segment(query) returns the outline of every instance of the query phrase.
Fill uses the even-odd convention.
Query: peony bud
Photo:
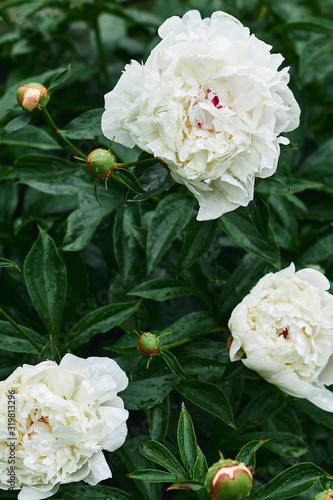
[[[315,500],[333,500],[333,489],[329,489],[324,491],[323,491],[317,494],[315,498]]]
[[[17,100],[20,105],[26,110],[30,112],[34,111],[38,108],[44,108],[47,104],[49,99],[49,95],[47,90],[42,84],[32,82],[24,85],[18,88],[17,93]]]
[[[219,461],[209,468],[206,477],[205,483],[211,500],[244,500],[249,497],[252,487],[252,475],[250,471],[244,464],[234,460],[226,459],[220,459]]]
[[[113,155],[108,151],[104,149],[99,148],[91,152],[88,156],[86,160],[86,164],[89,172],[95,177],[103,179],[107,179],[113,172],[115,167],[115,163]]]
[[[155,335],[149,332],[144,332],[140,337],[138,343],[138,348],[142,355],[147,356],[153,356],[159,353],[160,351],[160,343],[159,338]]]

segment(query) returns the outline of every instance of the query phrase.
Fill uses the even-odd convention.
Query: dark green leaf
[[[195,291],[184,281],[161,278],[157,278],[143,283],[127,294],[130,295],[137,296],[157,301],[164,301],[169,300],[176,297],[187,295],[196,295]]]
[[[18,270],[21,271],[17,264],[14,262],[10,260],[4,258],[0,258],[0,268],[14,267]]]
[[[113,248],[115,257],[119,271],[126,283],[135,259],[138,247],[137,241],[133,233],[132,226],[140,224],[140,217],[139,208],[136,204],[132,204],[117,210],[113,228]]]
[[[43,361],[49,360],[57,362],[59,364],[61,360],[61,356],[52,336],[51,334],[48,341],[46,344],[38,357],[38,363],[42,362]]]
[[[266,265],[263,261],[250,254],[246,254],[241,261],[223,288],[219,303],[220,303],[221,312],[221,316],[232,309],[236,305],[240,302],[243,298],[258,281],[263,276]]]
[[[161,334],[169,332],[172,333],[161,337],[160,342],[162,346],[168,349],[181,345],[207,333],[216,326],[215,321],[207,311],[198,311],[185,315],[174,323],[163,330]]]
[[[17,130],[19,130],[23,128],[27,125],[28,125],[31,119],[31,114],[27,113],[15,118],[6,124],[3,133],[8,134]]]
[[[162,403],[162,402],[171,391],[179,379],[172,374],[149,377],[149,369],[146,377],[139,380],[135,380],[135,371],[134,374],[134,380],[129,385],[126,390],[122,392],[121,396],[125,403],[125,407],[129,410],[146,410]]]
[[[76,172],[75,165],[71,162],[62,158],[55,156],[43,154],[27,154],[19,157],[14,164],[14,169],[10,177],[18,178],[22,182],[34,180],[44,182],[44,183],[57,181],[58,182],[73,176]]]
[[[258,424],[260,421],[265,420],[272,416],[281,409],[285,402],[284,398],[279,392],[274,389],[268,389],[252,399],[244,408],[237,421],[238,427],[252,427]]]
[[[71,71],[71,65],[69,64],[68,66],[64,68],[60,68],[56,70],[55,69],[56,73],[48,87],[49,92],[62,85],[67,79],[70,75]]]
[[[268,483],[258,489],[250,495],[249,500],[282,500],[291,498],[306,491],[311,487],[321,478],[330,476],[325,471],[313,464],[309,463],[299,463],[282,472]]]
[[[252,438],[256,440],[263,440],[266,448],[281,456],[288,457],[299,457],[303,455],[308,451],[308,447],[304,440],[301,437],[288,432],[274,432],[271,431],[267,432],[250,432],[244,435],[239,436],[239,439],[247,440]]]
[[[184,465],[190,477],[194,476],[193,475],[193,471],[197,458],[197,441],[194,429],[192,420],[190,416],[185,407],[184,403],[182,403],[181,411],[177,431],[177,438],[179,451]]]
[[[182,380],[190,380],[191,378],[182,368],[177,359],[171,352],[164,349],[160,351],[160,354],[173,373]]]
[[[117,168],[112,175],[117,177],[118,178],[129,188],[134,192],[137,193],[146,193],[146,191],[141,185],[136,177],[131,171],[124,168]]]
[[[154,462],[160,465],[166,469],[171,473],[175,475],[179,480],[186,479],[187,475],[185,471],[178,461],[166,447],[156,441],[148,441],[141,444],[140,447],[140,451],[145,457]]]
[[[172,484],[171,486],[167,488],[167,491],[176,490],[184,490],[199,491],[206,487],[205,486],[202,482],[200,482],[193,480],[186,480],[188,481],[183,481]]]
[[[182,381],[177,384],[176,389],[181,395],[206,411],[217,417],[233,428],[236,428],[234,421],[230,404],[223,391],[217,385],[197,380],[196,381],[186,382]]]
[[[143,201],[154,195],[156,195],[169,190],[175,183],[175,182],[167,170],[162,166],[157,159],[155,166],[151,167],[145,168],[142,173],[143,167],[141,166],[136,167],[133,171],[137,178],[140,184],[146,192],[143,194],[137,194],[130,199],[130,201],[137,201],[135,202]]]
[[[126,492],[119,489],[103,485],[97,485],[93,486],[89,485],[83,485],[77,482],[71,484],[61,485],[59,492],[61,496],[64,500],[91,500],[92,498],[95,500],[135,500],[135,497],[129,493]]]
[[[193,471],[193,479],[200,482],[204,483],[208,468],[207,462],[205,457],[199,446],[197,446],[197,456]]]
[[[72,327],[67,336],[67,345],[70,350],[73,350],[86,343],[99,333],[104,333],[119,325],[128,319],[137,309],[140,304],[139,302],[133,303],[134,302],[127,303],[109,304],[89,313],[85,316],[77,323]]]
[[[59,255],[53,239],[46,232],[39,228],[39,236],[27,256],[24,265],[24,276],[26,284],[31,300],[43,323],[48,333],[51,333],[56,336],[60,331],[62,314],[66,297],[67,283],[66,267]]]
[[[153,407],[148,409],[148,420],[149,432],[151,439],[164,443],[167,434],[169,423],[170,403],[170,399],[168,395],[161,403]]]
[[[267,244],[258,234],[252,224],[242,209],[238,209],[237,212],[233,212],[225,214],[218,220],[221,227],[230,238],[238,245],[243,248],[248,252],[269,263],[278,270],[280,269],[280,255],[272,229],[270,229]]]
[[[36,354],[39,352],[35,346],[33,345],[15,329],[13,325],[8,322],[4,321],[0,321],[0,349],[10,352],[27,353]],[[23,330],[36,342],[41,345],[41,346],[45,344],[45,338],[28,328],[22,325]]]
[[[177,479],[175,475],[168,472],[151,469],[145,469],[147,470],[136,471],[127,475],[132,479],[147,481],[153,483],[175,482]]]
[[[181,273],[208,252],[214,243],[218,225],[218,220],[200,222],[193,218],[184,230],[185,236],[181,252],[177,262],[176,271],[177,275]]]
[[[249,216],[258,234],[262,237],[265,242],[267,242],[269,233],[270,211],[268,206],[261,196],[255,192],[254,198],[248,206],[248,210]]]
[[[32,148],[49,151],[50,150],[57,150],[61,149],[61,148],[54,138],[45,130],[32,125],[26,125],[25,127],[14,131],[6,135],[0,139],[0,144],[11,146],[20,147],[25,147]]]
[[[161,259],[179,233],[185,226],[191,216],[193,210],[194,202],[193,198],[181,194],[175,193],[166,196],[158,205],[148,228],[147,247],[147,262],[148,274],[152,271]]]
[[[128,471],[131,472],[137,471],[139,472],[144,469],[151,467],[151,462],[144,457],[139,451],[139,446],[144,438],[143,436],[128,436],[124,444],[117,452],[125,464]],[[145,500],[155,499],[160,500],[161,498],[161,489],[159,485],[143,480],[145,478],[139,478],[138,482],[134,479]]]
[[[101,127],[101,119],[104,109],[102,108],[98,108],[96,109],[91,109],[83,113],[67,124],[64,129],[60,130],[61,134],[70,139],[80,140],[81,139],[89,139],[91,140],[102,134]]]
[[[108,192],[100,194],[101,206],[97,203],[93,193],[80,195],[79,208],[71,213],[68,219],[67,231],[63,243],[62,250],[69,251],[78,251],[85,247],[90,241],[97,227],[104,217],[121,206],[124,199],[124,191],[117,186],[109,187]]]
[[[242,448],[237,455],[236,458],[237,461],[245,463],[245,465],[249,465],[253,466],[254,469],[256,465],[256,457],[255,455],[256,451],[266,442],[263,440],[255,441],[253,440],[248,443],[244,446]]]

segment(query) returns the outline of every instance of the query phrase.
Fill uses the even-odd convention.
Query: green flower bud
[[[17,100],[20,105],[26,110],[30,112],[34,111],[38,108],[44,108],[47,104],[49,99],[49,95],[47,89],[42,85],[38,83],[33,82],[24,85],[18,88],[17,93]]]
[[[220,459],[219,461],[209,468],[206,477],[205,482],[209,497],[212,500],[244,500],[249,497],[252,487],[253,480],[251,472],[244,464],[234,460],[226,459]]]
[[[323,491],[317,494],[315,498],[315,500],[333,500],[333,489],[329,489],[324,491]]]
[[[115,161],[113,155],[108,151],[104,149],[99,148],[91,152],[86,159],[86,163],[88,171],[94,176],[98,178],[105,179],[109,177],[114,170],[115,166]]]
[[[140,337],[138,343],[138,348],[142,355],[147,356],[153,356],[159,353],[160,351],[160,342],[157,336],[149,332],[144,332]]]

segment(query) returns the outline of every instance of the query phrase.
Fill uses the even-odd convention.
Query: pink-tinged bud
[[[315,498],[315,500],[333,500],[333,489],[329,489],[324,491],[323,491],[317,494]]]
[[[105,179],[109,177],[115,169],[115,160],[110,151],[100,148],[91,152],[86,159],[86,163],[88,171],[94,176],[98,178]]]
[[[47,90],[42,84],[32,82],[24,85],[18,88],[17,93],[17,100],[20,105],[26,110],[30,112],[35,111],[33,110],[44,108],[47,104],[49,99],[49,95]]]
[[[159,353],[160,351],[160,342],[157,336],[149,332],[144,332],[140,337],[138,343],[138,348],[142,355],[147,356],[153,356]]]
[[[249,497],[252,487],[253,480],[251,472],[244,464],[234,460],[226,459],[221,459],[208,469],[205,481],[206,487],[209,494],[209,499],[214,500],[244,500]]]

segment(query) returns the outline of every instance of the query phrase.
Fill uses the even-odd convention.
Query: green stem
[[[0,308],[0,314],[2,314],[13,327],[19,332],[35,347],[40,351],[42,351],[42,347],[31,338],[29,334],[18,325],[7,313]]]
[[[103,85],[107,85],[109,77],[108,78],[107,63],[107,59],[102,41],[101,38],[97,19],[96,22],[93,23],[93,27],[95,34],[98,51],[99,57],[99,63],[100,67],[101,75],[103,75],[103,81],[104,79]]]
[[[154,165],[161,161],[157,158],[150,158],[148,159],[134,162],[115,164],[116,169],[117,168],[128,168],[133,166],[137,166]]]
[[[88,157],[83,153],[70,142],[66,137],[61,134],[58,128],[54,122],[46,108],[41,108],[41,112],[47,124],[50,128],[56,135],[59,140],[59,141],[66,150],[68,147],[73,150],[80,158],[86,159]]]

